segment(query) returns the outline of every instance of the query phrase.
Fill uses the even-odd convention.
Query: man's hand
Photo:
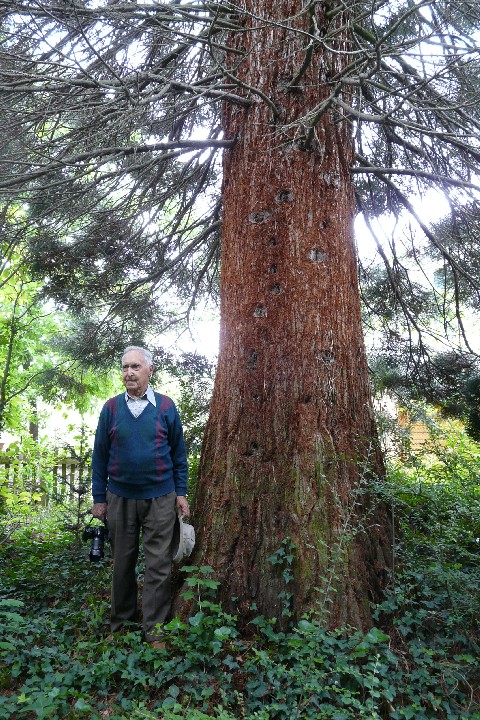
[[[107,511],[107,503],[95,503],[91,509],[91,513],[93,517],[105,522]]]
[[[190,510],[188,502],[185,496],[178,496],[177,494],[176,501],[176,509],[178,514],[182,517],[189,517],[190,513]]]

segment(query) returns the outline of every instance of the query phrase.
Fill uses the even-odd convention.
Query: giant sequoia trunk
[[[309,29],[309,17],[288,21],[303,4],[289,0],[245,0],[245,32],[234,41],[246,56],[234,71],[246,85],[256,88],[275,103],[277,113],[258,95],[252,94],[251,108],[224,107],[225,136],[238,139],[224,159],[224,211],[221,291],[221,338],[218,370],[202,456],[194,516],[198,535],[194,563],[212,565],[221,582],[220,593],[223,604],[248,618],[250,611],[280,618],[287,605],[294,617],[307,608],[316,608],[322,621],[332,626],[347,622],[361,628],[370,624],[369,603],[378,597],[389,563],[389,524],[385,509],[369,500],[368,482],[383,471],[376,440],[362,331],[353,234],[354,199],[349,169],[353,153],[351,129],[348,120],[327,110],[310,134],[284,128],[302,114],[317,107],[330,95],[329,79],[342,70],[346,39],[338,40],[333,53],[316,48],[305,73],[289,86],[305,58],[306,39],[295,29]],[[328,21],[319,10],[315,19],[319,28]],[[280,22],[266,27],[261,18]]]

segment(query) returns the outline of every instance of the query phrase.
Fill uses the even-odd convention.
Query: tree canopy
[[[27,211],[10,238],[13,247],[20,232],[28,239],[29,261],[49,296],[74,311],[81,325],[81,349],[117,345],[133,335],[141,341],[142,326],[156,333],[189,316],[204,293],[217,293],[221,218],[221,151],[235,144],[235,138],[224,138],[220,123],[221,108],[230,105],[246,109],[255,104],[264,104],[271,116],[271,131],[280,143],[286,138],[307,153],[318,146],[317,124],[327,114],[334,123],[348,117],[357,147],[352,169],[359,211],[369,219],[409,212],[417,229],[407,253],[414,264],[436,263],[445,281],[430,287],[432,301],[453,331],[450,339],[457,352],[468,352],[473,363],[478,351],[463,319],[462,301],[468,296],[472,315],[478,311],[479,277],[467,246],[475,252],[475,226],[470,219],[478,191],[478,166],[480,157],[479,46],[480,9],[474,0],[393,0],[305,2],[299,14],[308,19],[307,30],[297,25],[298,14],[284,17],[280,24],[301,36],[301,51],[295,50],[295,72],[276,78],[285,94],[300,93],[314,57],[326,52],[319,78],[329,91],[292,122],[284,119],[282,104],[240,79],[248,56],[240,41],[243,33],[260,33],[271,21],[268,14],[253,15],[242,2],[83,2],[5,0],[1,3],[0,98],[3,131],[0,170],[0,189],[5,215],[11,202],[23,201]],[[370,312],[381,316],[401,312],[409,339],[404,348],[416,365],[431,362],[431,328],[417,319],[426,292],[402,258],[394,232],[389,243],[378,244],[385,269],[372,278],[368,265],[362,265],[361,278],[378,289],[383,302],[369,304]],[[433,186],[447,197],[454,219],[450,227],[470,240],[455,243],[445,229],[429,226],[412,201],[413,196],[426,197]],[[348,54],[348,61],[340,66],[334,59],[340,52]],[[399,329],[389,327],[390,340]]]
[[[474,1],[242,0],[235,2],[2,2],[0,82],[4,137],[0,167],[0,189],[5,219],[16,202],[24,210],[8,230],[7,253],[21,236],[26,244],[25,262],[50,299],[73,313],[78,323],[69,349],[89,362],[109,361],[123,343],[155,338],[173,324],[188,320],[206,294],[217,292],[221,237],[221,347],[214,390],[199,469],[195,511],[201,519],[193,563],[215,566],[223,603],[237,603],[245,620],[255,607],[265,615],[299,617],[324,595],[327,624],[371,625],[371,603],[380,599],[391,566],[392,524],[386,505],[372,493],[372,478],[385,475],[376,436],[361,323],[353,229],[354,202],[374,235],[383,267],[361,260],[367,321],[395,370],[414,382],[434,384],[449,366],[442,341],[474,375],[478,349],[465,321],[478,313],[479,278],[467,247],[476,235],[471,213],[479,194],[479,9]],[[433,189],[450,204],[450,220],[429,225],[418,199],[426,203]],[[292,562],[292,574],[280,572],[283,562]],[[375,228],[391,227],[382,239]]]

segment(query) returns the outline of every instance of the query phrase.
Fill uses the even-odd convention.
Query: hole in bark
[[[247,363],[247,367],[250,369],[255,370],[257,366],[257,362],[258,358],[257,352],[253,350],[250,350],[248,356]]]
[[[253,224],[261,224],[267,222],[270,218],[272,214],[268,209],[249,214],[249,221]]]
[[[307,404],[311,403],[313,399],[313,396],[311,395],[306,395],[304,399],[304,403]]]
[[[255,441],[251,441],[247,449],[244,454],[244,456],[248,456],[247,457],[259,454],[263,451],[263,448]]]
[[[330,350],[322,350],[316,353],[316,358],[326,364],[332,364],[335,360],[334,353]]]
[[[277,238],[275,237],[271,237],[269,240],[268,245],[272,246],[276,246],[278,243]]]
[[[253,314],[255,318],[256,317],[260,318],[262,317],[266,317],[267,313],[267,308],[263,305],[258,305],[254,310]]]
[[[292,191],[285,189],[278,191],[275,197],[276,202],[280,204],[288,202],[291,202],[293,198],[293,194]]]
[[[289,85],[287,89],[285,90],[293,94],[302,94],[304,91],[304,87],[301,83],[296,85]]]
[[[294,149],[301,151],[305,151],[307,147],[306,137],[300,137],[302,138],[295,139],[292,144]]]
[[[329,222],[327,220],[323,220],[321,223],[321,227],[324,229],[325,229],[329,226]]]
[[[271,287],[271,289],[270,290],[272,294],[277,295],[281,294],[282,292],[282,288],[280,284],[276,283]]]
[[[327,257],[327,254],[317,248],[313,248],[309,253],[308,256],[312,261],[321,263],[325,261]]]
[[[270,274],[275,274],[277,271],[277,265],[275,264],[271,264],[268,271]]]
[[[341,183],[338,175],[331,173],[324,173],[320,175],[320,178],[324,180],[326,184],[331,186],[335,188],[339,188]]]

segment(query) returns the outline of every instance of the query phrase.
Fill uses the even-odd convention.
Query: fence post
[[[52,498],[56,500],[73,501],[78,497],[79,503],[85,492],[83,485],[85,474],[85,461],[73,456],[61,457],[61,450],[55,450],[52,464],[47,472],[51,472],[52,482],[51,491],[42,479],[42,469],[39,464],[26,462],[25,458],[20,454],[16,457],[11,457],[0,451],[0,470],[3,477],[3,484],[11,491],[17,489],[26,490],[32,493],[40,493],[42,506],[46,507]]]

